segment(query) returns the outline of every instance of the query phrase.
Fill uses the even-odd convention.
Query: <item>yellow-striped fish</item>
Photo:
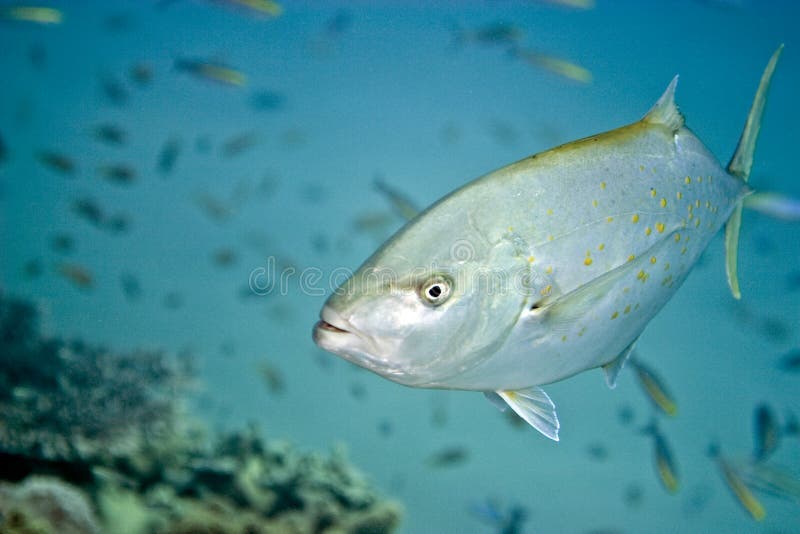
[[[64,18],[63,13],[59,10],[54,8],[39,6],[26,6],[11,6],[0,9],[0,18],[10,20],[47,25],[61,24]]]
[[[642,430],[643,432],[652,436],[654,448],[654,459],[657,473],[663,486],[669,493],[674,494],[679,490],[680,485],[677,464],[670,448],[663,433],[659,429],[654,421]]]
[[[711,445],[709,448],[709,456],[716,461],[725,482],[728,487],[740,503],[751,516],[757,521],[762,521],[766,516],[766,510],[741,477],[739,472],[721,453],[717,445]]]
[[[636,357],[630,357],[630,364],[634,370],[639,383],[644,391],[656,407],[668,416],[675,416],[677,413],[677,405],[674,399],[662,381],[654,371],[646,366]]]
[[[177,70],[191,74],[197,77],[227,85],[238,87],[244,87],[247,83],[247,76],[242,72],[224,64],[217,62],[194,59],[183,58],[175,61],[175,67]]]

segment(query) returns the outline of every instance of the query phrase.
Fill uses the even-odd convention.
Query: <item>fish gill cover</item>
[[[800,314],[800,245],[795,198],[800,197],[792,146],[800,116],[793,99],[800,83],[800,16],[794,3],[741,0],[628,1],[514,0],[456,3],[197,0],[4,2],[0,2],[0,64],[4,72],[0,114],[0,283],[5,337],[0,360],[1,530],[46,532],[52,519],[60,532],[244,531],[256,524],[269,531],[534,532],[799,531],[796,396]],[[739,239],[738,277],[743,299],[734,302],[726,286],[722,236],[714,236],[683,284],[637,340],[635,355],[609,367],[610,392],[599,370],[544,387],[551,398],[529,392],[505,397],[558,408],[558,445],[540,437],[512,408],[500,413],[479,394],[399,387],[317,348],[308,336],[326,297],[407,220],[473,178],[541,151],[639,120],[678,73],[676,101],[690,129],[723,165],[731,157],[767,58],[782,43],[786,44],[771,87],[752,170]],[[659,211],[679,208],[688,225],[708,223],[717,206],[711,198],[687,199],[710,184],[694,174],[667,193],[642,191],[649,208],[613,220],[620,233],[577,248],[576,274],[599,271],[628,227],[656,240],[670,231]],[[569,191],[575,218],[593,213],[626,189],[599,164],[592,191]],[[675,283],[676,262],[648,253],[635,281],[643,287]],[[479,250],[480,240],[440,244],[440,252],[463,258]],[[559,295],[560,284],[547,282],[526,309],[534,312]],[[638,311],[624,303],[602,318],[618,322]],[[526,254],[523,259],[549,276],[543,255]],[[430,299],[452,294],[445,285],[428,285]],[[512,213],[507,204],[486,203],[497,217]],[[532,216],[561,216],[534,203]],[[542,427],[553,435],[554,411]],[[656,174],[635,166],[645,182]]]

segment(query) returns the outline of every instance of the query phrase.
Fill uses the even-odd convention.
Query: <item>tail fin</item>
[[[752,165],[754,152],[766,103],[767,92],[779,58],[784,46],[780,45],[770,59],[763,73],[743,131],[736,150],[727,168],[729,173],[740,178],[744,182],[748,181]],[[741,222],[742,204],[739,203],[726,225],[725,232],[726,260],[726,272],[729,286],[733,295],[737,299],[741,297],[737,275],[737,256],[739,233]]]

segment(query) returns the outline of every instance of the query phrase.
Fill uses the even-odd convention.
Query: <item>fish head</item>
[[[435,212],[424,214],[413,221],[387,242],[354,273],[334,291],[323,307],[313,335],[315,341],[320,347],[398,383],[416,387],[448,387],[448,381],[489,358],[503,343],[524,309],[528,294],[527,283],[530,267],[525,255],[512,235],[487,236],[471,226],[464,211],[448,216],[436,216]]]

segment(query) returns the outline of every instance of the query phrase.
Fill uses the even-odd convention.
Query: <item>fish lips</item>
[[[315,325],[312,336],[315,343],[324,350],[331,352],[351,362],[383,376],[399,374],[388,362],[376,356],[379,352],[373,340],[369,337],[360,332],[337,312],[328,306],[324,306],[320,314],[320,320]]]

